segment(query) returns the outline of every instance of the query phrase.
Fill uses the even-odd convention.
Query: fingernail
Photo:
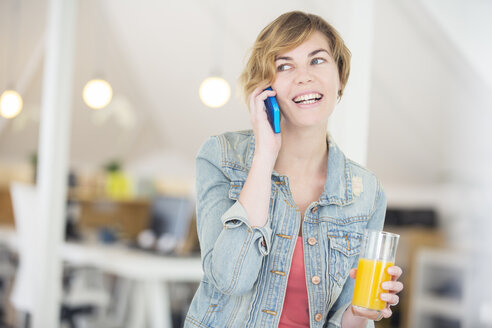
[[[390,284],[387,282],[383,282],[381,285],[382,288],[384,289],[388,289],[390,288]]]

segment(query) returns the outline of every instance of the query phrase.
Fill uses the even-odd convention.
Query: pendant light
[[[19,93],[14,90],[5,90],[0,97],[0,115],[7,119],[11,119],[17,116],[21,112],[23,105],[23,100]]]
[[[201,100],[207,107],[214,108],[219,108],[225,105],[229,101],[231,94],[231,89],[229,84],[222,76],[220,68],[221,63],[223,62],[221,57],[223,50],[223,42],[226,23],[224,17],[218,13],[225,8],[223,8],[216,6],[213,8],[209,8],[209,14],[213,17],[212,21],[214,25],[214,29],[211,42],[212,58],[214,58],[214,66],[212,70],[212,74],[201,82],[199,89],[199,96]]]
[[[7,55],[6,57],[11,59],[6,63],[9,63],[6,69],[8,71],[6,75],[11,86],[15,85],[13,82],[15,73],[16,65],[15,61],[17,53],[19,35],[20,17],[20,1],[14,1],[12,5],[10,43],[12,47],[11,51],[7,51]],[[10,87],[3,91],[0,97],[0,116],[1,116],[7,119],[11,119],[19,115],[23,107],[23,100],[19,92],[12,87]]]
[[[217,76],[213,76],[205,79],[201,84],[199,90],[199,95],[202,102],[207,106],[213,108],[217,108],[221,107],[227,103],[230,98],[231,91],[229,85],[227,81],[221,77]]]
[[[95,110],[99,110],[108,106],[112,99],[113,95],[113,89],[111,85],[107,80],[102,78],[103,74],[101,74],[105,69],[105,60],[107,55],[105,47],[108,43],[104,42],[105,37],[104,33],[106,26],[103,26],[102,8],[100,7],[95,12],[95,23],[93,26],[93,36],[96,43],[94,57],[94,64],[95,70],[99,74],[94,74],[94,78],[88,81],[84,86],[82,94],[83,100],[88,107]],[[103,6],[99,3],[96,3],[95,6]]]
[[[83,90],[83,99],[87,106],[93,109],[101,109],[107,106],[112,100],[113,92],[111,85],[105,80],[101,79],[93,79],[88,81]]]

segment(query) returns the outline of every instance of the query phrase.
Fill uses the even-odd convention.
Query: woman
[[[379,313],[357,311],[351,304],[357,262],[363,228],[382,229],[386,204],[385,195],[379,182],[373,174],[345,157],[326,132],[328,119],[343,92],[349,73],[350,53],[336,31],[320,17],[300,12],[290,12],[280,16],[263,30],[258,37],[241,78],[248,101],[253,130],[229,133],[210,138],[202,147],[197,157],[197,227],[200,240],[204,276],[190,307],[184,327],[373,327],[373,321],[391,316],[389,305]],[[274,134],[265,113],[264,99],[276,95],[282,114],[281,133]],[[395,266],[388,269],[393,279],[382,284],[389,291],[380,297],[389,304],[399,303],[397,294],[404,287],[398,280],[402,270]],[[271,85],[274,91],[264,90]]]

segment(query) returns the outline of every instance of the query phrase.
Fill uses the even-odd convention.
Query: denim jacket
[[[268,221],[264,227],[251,227],[247,215],[238,198],[247,177],[253,158],[255,141],[252,131],[240,131],[212,137],[203,144],[197,156],[196,164],[197,180],[197,228],[200,244],[204,276],[193,299],[185,321],[185,327],[219,328],[232,327],[277,327],[281,315],[291,262],[300,226],[301,213],[295,204],[290,190],[288,177],[273,172]],[[349,270],[357,265],[363,228],[382,229],[386,207],[385,194],[378,179],[369,171],[347,158],[328,136],[329,149],[327,174],[324,190],[319,199],[311,204],[304,213],[302,228],[306,282],[308,292],[310,327],[341,327],[342,314],[351,302],[354,282],[349,276]],[[369,320],[367,327],[374,327],[373,322]]]

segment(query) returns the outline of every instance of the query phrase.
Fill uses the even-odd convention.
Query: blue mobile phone
[[[266,111],[268,118],[274,132],[275,133],[280,133],[280,109],[277,101],[275,97],[273,95],[272,97],[268,97],[264,102],[267,110]],[[270,87],[268,87],[268,88],[264,90],[274,90]]]

